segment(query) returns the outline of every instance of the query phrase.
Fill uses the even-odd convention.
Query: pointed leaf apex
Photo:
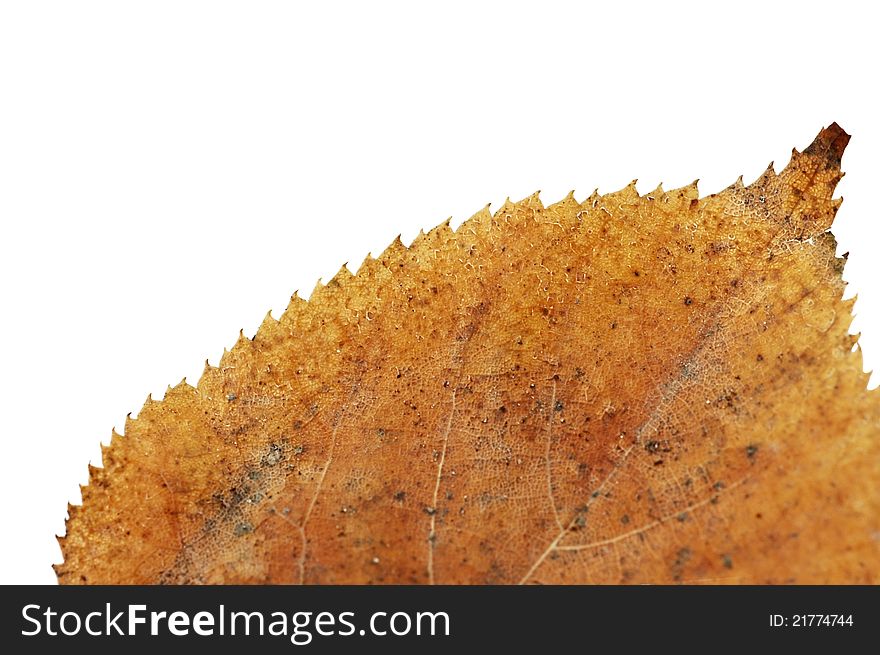
[[[830,126],[822,129],[811,144],[804,150],[804,154],[819,158],[825,159],[827,167],[832,168],[840,166],[843,153],[851,137],[834,121]]]

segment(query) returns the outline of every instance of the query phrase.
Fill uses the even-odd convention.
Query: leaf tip
[[[844,152],[852,136],[843,130],[838,123],[833,122],[827,127],[822,129],[811,144],[805,149],[804,154],[826,159],[829,166],[839,166]]]

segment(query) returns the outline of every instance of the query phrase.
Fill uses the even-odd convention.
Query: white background
[[[60,552],[53,536],[64,532],[65,503],[78,501],[88,462],[100,463],[99,443],[152,393],[155,399],[184,376],[195,383],[207,357],[214,364],[242,329],[251,336],[269,308],[279,317],[295,288],[307,297],[319,277],[328,280],[344,261],[355,271],[369,250],[377,254],[400,232],[406,244],[418,233],[453,215],[453,228],[485,204],[524,197],[539,188],[548,205],[575,188],[577,198],[618,189],[637,176],[640,191],[681,186],[699,177],[702,194],[720,190],[742,173],[749,183],[774,159],[778,170],[787,163],[792,146],[805,147],[821,127],[837,120],[852,136],[838,193],[846,197],[834,229],[842,251],[851,252],[844,276],[859,295],[853,331],[861,331],[866,369],[878,368],[880,349],[880,232],[876,207],[880,165],[877,22],[869,2],[624,4],[442,2],[430,8],[419,3],[169,2],[28,2],[0,4],[0,344],[0,438],[2,442],[2,549],[0,581],[52,583]]]

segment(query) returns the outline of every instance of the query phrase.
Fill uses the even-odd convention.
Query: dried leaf
[[[537,194],[491,213],[485,208],[454,231],[445,222],[405,247],[398,239],[353,275],[345,267],[306,302],[295,296],[279,321],[268,315],[253,340],[242,337],[216,368],[208,366],[195,388],[182,381],[159,402],[150,400],[104,451],[104,468],[92,468],[82,507],[71,507],[58,578],[63,583],[621,583],[720,582],[749,583],[870,583],[880,581],[880,405],[877,392],[868,392],[855,337],[847,335],[853,301],[843,301],[842,266],[829,228],[841,200],[832,199],[848,135],[834,123],[778,175],[771,166],[757,181],[699,199],[696,185],[639,196],[633,183],[617,192],[543,206]]]

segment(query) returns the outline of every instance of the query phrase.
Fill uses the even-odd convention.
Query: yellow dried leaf
[[[81,507],[71,507],[58,578],[63,583],[592,583],[732,582],[737,583],[877,583],[880,564],[880,405],[877,392],[869,392],[850,325],[852,301],[842,301],[842,268],[829,227],[841,201],[832,199],[848,137],[835,123],[776,175],[772,166],[755,182],[699,198],[696,185],[639,196],[634,185],[580,202],[571,195],[546,208],[536,195],[474,216],[454,231],[444,222],[406,247],[398,240],[352,275],[345,267],[306,302],[295,297],[279,321],[268,316],[253,340],[242,337],[216,368],[207,367],[196,387],[181,382],[161,402],[149,401],[104,452],[104,468],[93,468]]]

